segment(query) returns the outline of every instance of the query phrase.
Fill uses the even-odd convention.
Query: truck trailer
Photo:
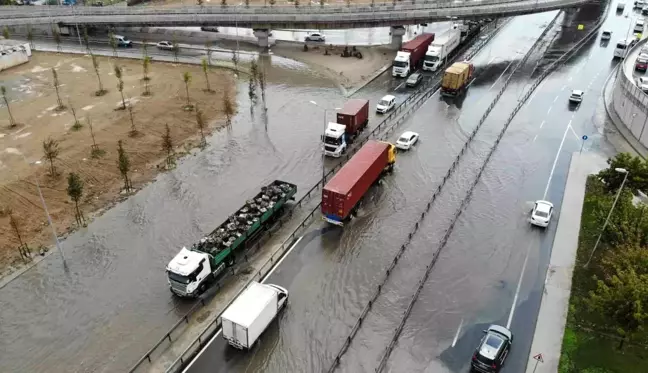
[[[423,70],[435,71],[444,64],[451,52],[455,50],[459,46],[461,41],[460,32],[459,28],[452,28],[429,46],[424,58],[423,66]]]
[[[442,79],[441,92],[442,96],[449,96],[453,97],[463,93],[472,79],[474,70],[473,64],[467,61],[455,62],[454,64],[447,68]]]
[[[223,338],[232,346],[241,350],[249,350],[254,344],[287,303],[288,295],[288,291],[280,286],[271,284],[264,284],[253,281],[232,303],[223,313],[221,317],[221,325]]]
[[[396,56],[393,63],[392,73],[393,77],[407,77],[412,72],[416,70],[421,64],[427,51],[428,46],[434,41],[435,35],[434,33],[425,33],[419,35],[413,39],[403,44]]]
[[[343,154],[359,133],[365,129],[368,123],[369,109],[369,101],[362,99],[352,99],[347,101],[341,110],[337,113],[336,117],[337,123],[329,122],[325,131],[324,138],[324,152],[326,156],[339,157]]]
[[[395,146],[387,142],[369,140],[334,176],[324,187],[322,193],[321,211],[323,220],[335,225],[342,226],[356,212],[359,202],[373,184],[377,182],[385,173],[392,172],[396,158]]]
[[[168,264],[166,268],[170,290],[175,294],[182,297],[194,297],[200,294],[223,272],[226,267],[235,264],[235,254],[241,251],[262,232],[270,227],[280,216],[288,200],[294,200],[294,196],[297,191],[297,186],[287,182],[276,180],[270,184],[262,188],[259,193],[213,231],[196,243],[189,249],[183,247],[180,251]]]

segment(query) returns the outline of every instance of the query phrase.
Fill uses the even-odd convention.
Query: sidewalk
[[[574,153],[572,156],[556,232],[544,286],[544,293],[535,327],[535,331],[526,370],[527,373],[556,373],[558,369],[570,297],[573,269],[575,263],[586,182],[588,175],[596,173],[607,166],[605,158],[595,153]],[[532,357],[542,353],[544,362],[539,363],[534,371],[536,362]]]

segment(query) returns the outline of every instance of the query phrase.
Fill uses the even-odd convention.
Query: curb
[[[364,82],[357,86],[349,90],[344,89],[343,95],[347,98],[353,95],[363,88],[365,87],[375,80],[385,72],[391,67],[391,64],[387,64],[379,69],[368,79]]]

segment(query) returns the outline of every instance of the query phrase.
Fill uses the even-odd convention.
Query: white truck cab
[[[406,77],[409,75],[411,68],[410,64],[410,60],[411,52],[398,51],[396,56],[393,62],[392,75],[394,77],[398,76],[402,77]]]
[[[327,127],[325,131],[324,140],[324,155],[334,157],[339,157],[345,153],[348,145],[346,133],[346,126],[342,124],[331,122],[329,122]]]
[[[226,267],[223,262],[215,271],[212,267],[209,254],[193,251],[183,247],[181,251],[169,262],[166,268],[170,290],[179,296],[184,297],[195,297],[204,291],[211,280]]]

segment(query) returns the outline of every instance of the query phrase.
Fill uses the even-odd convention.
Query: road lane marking
[[[462,328],[464,321],[464,319],[462,318],[456,333],[452,343],[452,347],[455,347],[456,344]]]
[[[182,373],[187,373],[192,366],[210,346],[222,332],[222,328],[220,328],[215,334],[190,362],[185,369],[183,369]],[[263,283],[279,266],[283,261],[292,251],[302,239],[304,237],[300,236],[294,243],[286,252],[282,257],[264,277],[261,281]]]
[[[489,88],[487,91],[487,92],[491,90],[494,86],[501,78],[506,72],[512,64],[515,61],[511,61],[500,75]]]
[[[400,84],[395,88],[394,89],[395,92],[397,90],[405,83],[403,82]]]
[[[532,142],[533,144],[535,142],[538,136],[537,134],[536,134],[533,139]]]
[[[539,129],[542,129],[543,125],[544,127],[545,121],[546,120],[543,120],[540,125]]]
[[[531,245],[533,241],[530,241],[527,247],[526,253],[521,273],[518,281],[516,290],[509,314],[506,328],[510,330],[511,325],[518,299],[521,288],[521,286],[524,276],[528,261]]]
[[[541,90],[540,88],[544,85],[547,80],[545,79],[543,79],[541,83],[538,85],[529,99],[524,105],[528,107],[535,97]]]
[[[548,114],[551,112],[552,108],[552,106],[550,106],[547,111],[547,115]]]
[[[566,85],[563,85],[561,89],[561,91],[564,91],[566,87]]]
[[[582,140],[580,136],[578,136],[578,135],[575,131],[571,125],[569,127],[571,131],[574,135],[576,138],[576,140],[580,143],[581,139]]]
[[[563,136],[553,164],[547,184],[545,190],[543,197],[543,200],[545,200],[547,195],[548,191],[555,169],[558,160],[567,134],[569,130],[570,125],[571,127],[572,120],[570,120],[568,125],[565,131]]]
[[[559,97],[557,96],[555,97],[553,102],[555,103],[557,101]]]

